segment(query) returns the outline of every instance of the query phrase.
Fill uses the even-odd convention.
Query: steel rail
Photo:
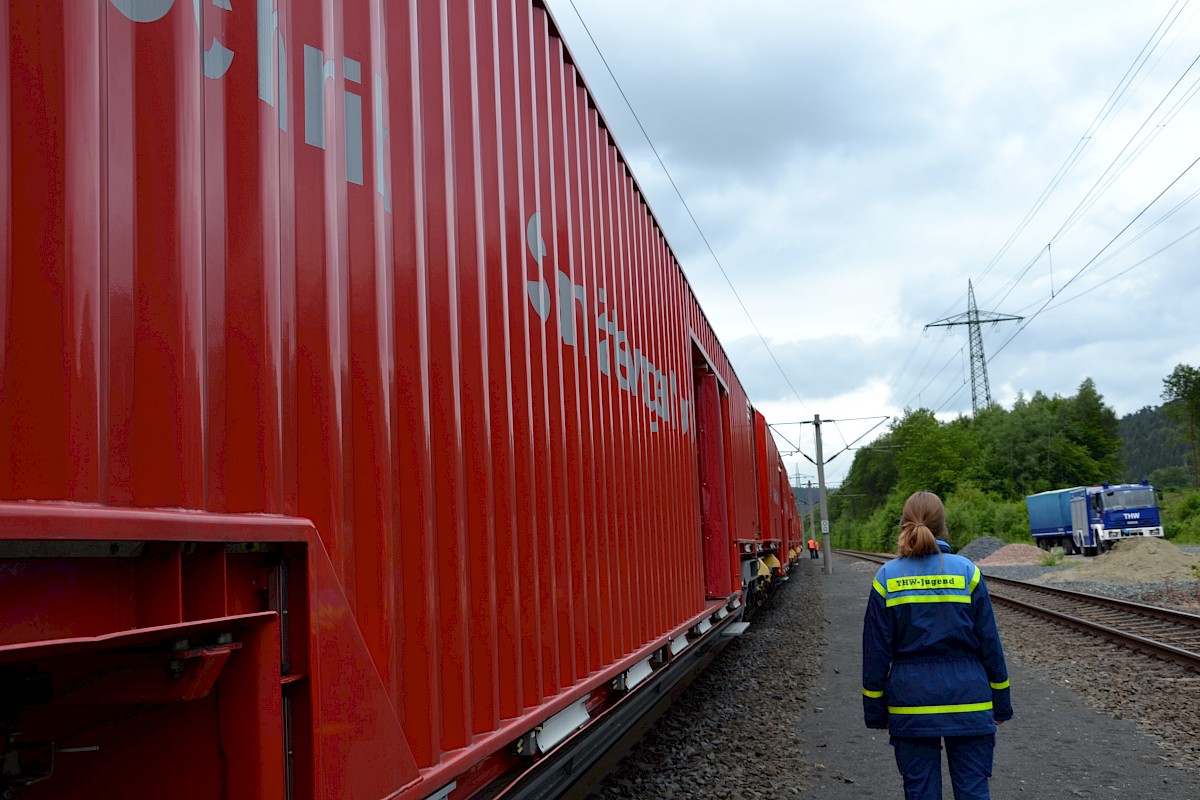
[[[993,601],[1020,611],[1036,615],[1098,635],[1136,650],[1172,660],[1200,672],[1200,615],[1140,603],[1093,595],[989,575],[986,578]],[[892,556],[837,549],[839,554],[875,563],[885,563]],[[1169,626],[1169,630],[1153,632],[1149,637],[1137,629],[1147,624]],[[1028,595],[1034,595],[1049,603],[1033,601]],[[1186,646],[1177,646],[1180,640],[1186,640]],[[1026,594],[1023,600],[1016,594]]]

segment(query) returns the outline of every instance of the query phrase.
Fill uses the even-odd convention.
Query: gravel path
[[[828,798],[884,796],[898,788],[886,743],[861,726],[861,709],[842,698],[857,685],[857,652],[861,614],[840,617],[825,605],[829,579],[814,573],[820,565],[804,563],[804,573],[792,580],[746,634],[730,644],[664,714],[648,735],[589,796],[609,800],[653,798]],[[1043,694],[1036,699],[1037,709],[1018,708],[1020,736],[1004,743],[1044,766],[1045,776],[1023,769],[1040,782],[1036,797],[1140,796],[1192,800],[1200,795],[1200,703],[1179,700],[1200,694],[1200,674],[1157,660],[1148,670],[1145,656],[1032,616],[997,608],[997,617],[1010,665],[1036,674]],[[1075,583],[1068,588],[1138,599],[1189,600],[1179,586]],[[1043,739],[1058,737],[1090,755],[1064,766],[1046,757]],[[1068,567],[988,566],[984,574],[1027,579]],[[859,571],[867,585],[874,566],[835,561],[836,579]],[[1100,712],[1101,725],[1069,716],[1077,705]],[[835,733],[851,752],[825,750],[824,738]],[[839,668],[831,673],[827,642],[837,639]],[[812,691],[832,679],[849,682],[831,695],[826,687],[818,697]],[[1129,741],[1135,730],[1148,736],[1142,745]],[[827,620],[835,618],[847,629],[826,628]],[[863,593],[855,583],[850,594],[858,602]],[[1114,747],[1126,754],[1117,759]]]

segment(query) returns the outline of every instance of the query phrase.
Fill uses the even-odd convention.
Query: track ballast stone
[[[608,800],[644,800],[648,798],[763,798],[797,798],[816,767],[807,757],[796,720],[805,708],[807,687],[819,676],[824,648],[824,602],[818,575],[802,575],[798,568],[769,606],[755,620],[745,634],[732,641],[668,709],[649,733],[588,796]]]

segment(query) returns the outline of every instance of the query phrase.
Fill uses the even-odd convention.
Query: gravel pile
[[[815,577],[798,576],[783,586],[771,606],[760,613],[746,633],[729,644],[670,707],[628,757],[587,796],[609,800],[644,800],[648,798],[795,798],[817,767],[803,758],[805,747],[799,737],[797,721],[805,706],[805,689],[819,677],[824,649],[824,605],[820,582]]]
[[[957,554],[969,559],[977,564],[981,561],[1005,547],[1006,543],[995,537],[985,536],[972,541],[959,550]]]
[[[1139,537],[1116,542],[1111,550],[1097,557],[1084,559],[1072,569],[1047,578],[1047,582],[1082,581],[1093,581],[1109,583],[1140,583],[1170,581],[1200,581],[1200,557],[1182,550],[1170,542],[1155,538]]]

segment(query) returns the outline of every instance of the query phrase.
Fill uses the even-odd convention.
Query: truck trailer
[[[1060,545],[1067,555],[1081,553],[1090,557],[1109,549],[1115,541],[1134,536],[1164,536],[1155,491],[1146,480],[1139,484],[1112,485],[1106,482],[1098,486],[1074,487],[1043,492],[1025,497],[1031,532],[1036,543],[1044,550]]]

